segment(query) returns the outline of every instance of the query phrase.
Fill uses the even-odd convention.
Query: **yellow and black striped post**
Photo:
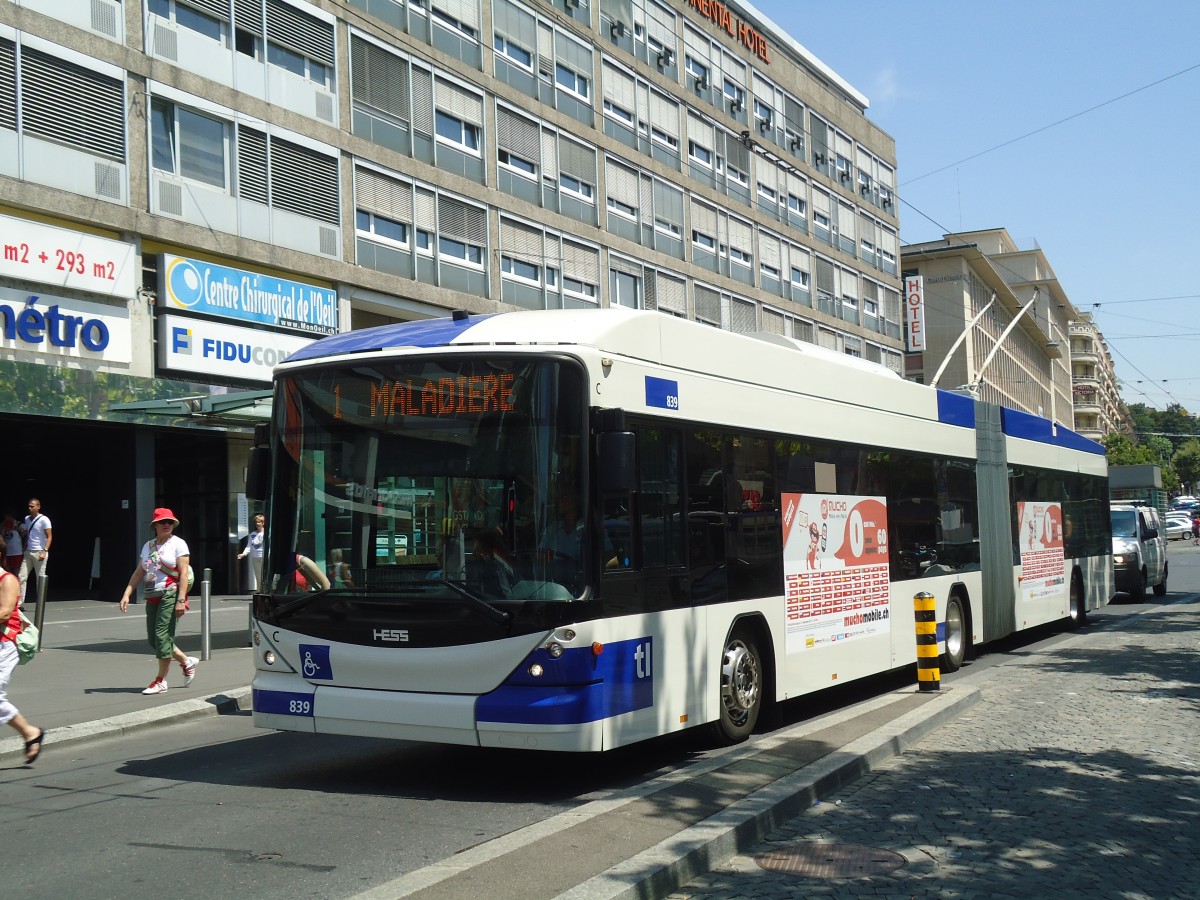
[[[927,592],[922,592],[915,595],[914,600],[919,692],[940,691],[940,670],[937,641],[936,602],[934,595]]]

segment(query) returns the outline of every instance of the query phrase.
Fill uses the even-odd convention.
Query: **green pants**
[[[177,588],[171,586],[157,602],[146,601],[146,614],[147,636],[149,643],[159,660],[173,658],[174,648],[174,640],[179,617],[174,612],[177,596]]]

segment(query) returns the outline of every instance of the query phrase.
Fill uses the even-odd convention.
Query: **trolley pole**
[[[937,648],[936,600],[932,593],[920,592],[914,598],[919,692],[940,691],[940,670]]]
[[[211,586],[212,572],[211,568],[204,568],[201,586],[201,613],[202,661],[208,661],[211,655]]]

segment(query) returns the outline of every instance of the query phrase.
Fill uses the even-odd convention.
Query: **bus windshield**
[[[582,537],[586,498],[583,464],[585,417],[581,367],[569,360],[442,354],[438,356],[316,370],[280,377],[277,390],[273,488],[267,523],[269,551],[264,565],[265,587],[271,594],[323,593],[330,597],[364,596],[376,601],[457,598],[486,610],[531,600],[571,601],[583,593],[586,562]]]

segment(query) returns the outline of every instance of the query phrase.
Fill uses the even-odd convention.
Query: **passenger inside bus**
[[[512,560],[500,529],[482,529],[475,535],[472,554],[466,565],[467,582],[477,587],[482,596],[493,599],[506,599],[510,597],[517,580]]]

